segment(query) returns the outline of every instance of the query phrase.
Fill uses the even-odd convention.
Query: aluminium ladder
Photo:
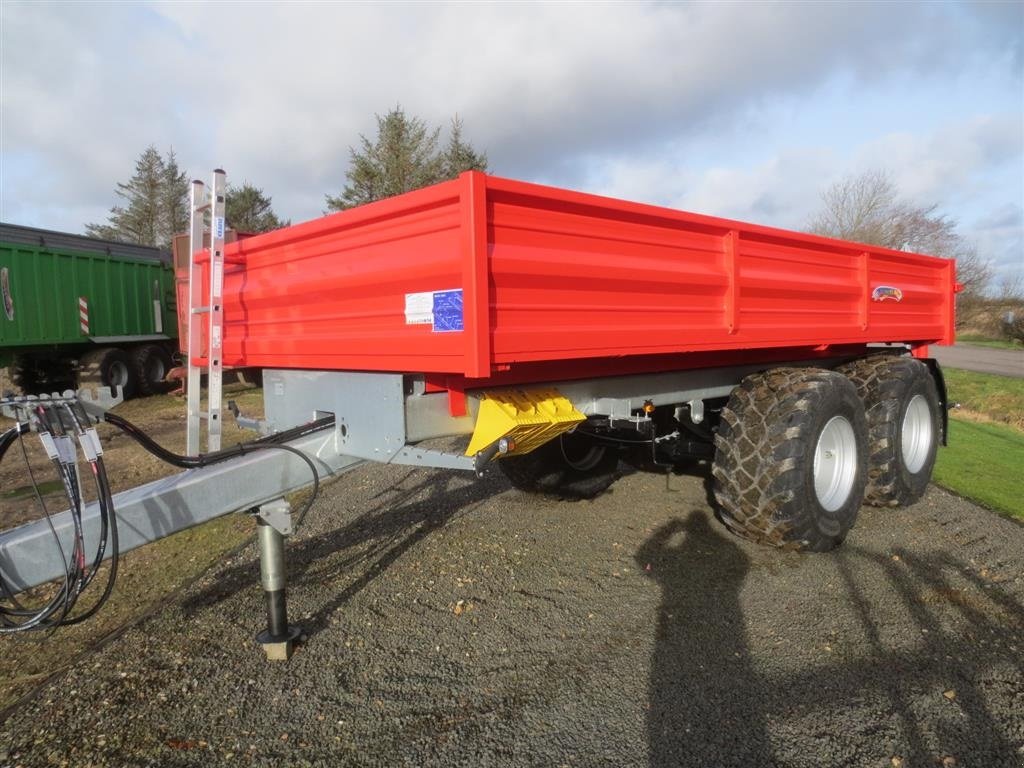
[[[194,456],[200,453],[201,420],[207,420],[207,437],[206,452],[217,452],[221,448],[223,363],[222,356],[223,332],[223,298],[226,174],[222,169],[213,171],[211,189],[207,192],[202,181],[194,180],[191,187],[189,282],[187,357],[187,455]],[[205,298],[201,266],[195,261],[204,248],[204,220],[206,211],[210,211],[209,280]],[[204,369],[207,376],[207,411],[201,411],[201,379]],[[208,316],[208,345],[203,355],[201,319],[203,315]],[[205,357],[205,366],[199,363]]]

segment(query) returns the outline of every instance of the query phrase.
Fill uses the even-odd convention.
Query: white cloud
[[[977,116],[944,125],[928,136],[905,132],[885,135],[859,149],[852,165],[859,169],[881,168],[889,171],[903,194],[914,202],[927,205],[941,202],[947,205],[977,195],[984,180],[980,172],[994,167],[1005,166],[1016,169],[1024,177],[1024,116],[1018,113]]]
[[[169,2],[146,5],[99,3],[7,3],[0,4],[0,218],[71,230],[105,215],[115,183],[130,175],[133,161],[145,146],[173,147],[189,172],[204,177],[215,165],[265,188],[280,213],[297,221],[319,214],[325,193],[341,188],[350,145],[373,128],[373,115],[400,103],[410,112],[440,125],[458,111],[474,144],[488,151],[494,172],[790,226],[802,225],[821,187],[845,171],[882,159],[913,198],[958,195],[966,207],[985,182],[977,170],[1021,154],[1012,119],[967,116],[943,129],[892,131],[883,116],[852,148],[805,142],[766,147],[737,164],[719,160],[710,168],[686,153],[692,143],[756,146],[761,137],[751,114],[782,101],[811,105],[837,76],[864,93],[893,78],[942,80],[979,66],[1001,71],[1019,87],[1020,30],[1014,31],[1014,15],[966,6],[863,3],[381,4],[327,3],[252,4]]]
[[[965,119],[938,127],[934,132],[922,134],[903,132],[878,137],[841,153],[822,145],[785,149],[754,165],[718,165],[698,170],[688,164],[685,153],[674,156],[664,153],[640,163],[628,158],[600,163],[587,186],[602,194],[785,228],[802,229],[820,206],[822,191],[840,178],[868,170],[889,171],[903,198],[920,205],[938,205],[939,211],[957,218],[957,210],[973,210],[965,201],[993,201],[986,191],[994,175],[1006,175],[1017,181],[1018,198],[1000,202],[974,216],[960,216],[959,229],[1000,272],[1024,271],[1021,207],[1024,203],[1024,141],[1020,116],[1008,114]]]

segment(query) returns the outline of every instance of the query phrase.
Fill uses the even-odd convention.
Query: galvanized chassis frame
[[[476,469],[474,458],[414,444],[431,438],[471,434],[478,399],[470,396],[468,416],[451,417],[446,393],[425,393],[421,378],[392,374],[315,371],[269,370],[264,371],[265,431],[281,431],[329,412],[335,414],[335,426],[288,443],[311,458],[322,478],[343,473],[366,461],[470,470]],[[257,508],[312,483],[309,467],[290,452],[269,448],[242,457],[172,475],[113,496],[119,524],[121,553],[226,514]],[[658,406],[687,403],[697,412],[705,399],[725,397],[744,376],[766,366],[748,366],[552,383],[584,413],[622,419],[635,418],[646,401]],[[54,530],[67,551],[71,547],[73,524],[68,511],[0,533],[0,574],[11,590],[20,591],[62,576],[65,566],[54,541]],[[95,544],[99,528],[98,506],[88,505],[83,520],[87,543]],[[795,361],[792,365],[829,364],[819,361]]]

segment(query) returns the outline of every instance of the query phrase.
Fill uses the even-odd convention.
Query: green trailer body
[[[149,357],[158,356],[161,368],[168,368],[178,332],[174,274],[169,255],[155,248],[136,246],[0,223],[0,290],[3,296],[0,311],[0,366],[29,365],[74,369],[86,361],[95,367],[101,363],[101,350],[117,350],[128,361],[120,363],[134,376],[135,360],[145,347]],[[147,390],[135,381],[128,389]]]

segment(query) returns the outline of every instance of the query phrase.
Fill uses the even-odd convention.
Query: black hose
[[[249,443],[244,443],[214,452],[190,456],[175,453],[160,445],[138,427],[127,420],[112,413],[105,413],[104,420],[116,427],[135,440],[145,449],[164,462],[183,469],[203,467],[241,456],[251,452],[252,447],[274,445],[293,440],[326,428],[334,424],[334,417],[330,416],[281,432],[270,435]]]
[[[102,454],[98,453],[89,462],[96,486],[99,515],[100,536],[95,552],[87,563],[82,515],[83,498],[74,464],[64,463],[59,455],[52,460],[68,501],[73,524],[73,546],[70,553],[66,552],[41,494],[22,438],[22,452],[37,501],[48,523],[64,567],[63,583],[54,595],[41,606],[27,607],[20,602],[0,573],[0,597],[7,605],[0,605],[0,634],[39,630],[54,631],[57,627],[77,624],[91,617],[108,601],[116,581],[119,560],[118,527],[111,491]],[[103,419],[121,430],[148,451],[169,464],[186,469],[204,467],[259,451],[279,450],[294,454],[309,467],[313,480],[312,492],[298,516],[296,527],[300,526],[318,496],[320,480],[316,465],[305,453],[285,443],[329,427],[334,424],[334,417],[330,416],[278,433],[222,450],[195,456],[183,456],[164,448],[134,424],[108,412]],[[58,440],[71,438],[70,429],[80,441],[92,439],[88,434],[89,418],[80,403],[40,403],[34,405],[33,412],[43,432]],[[72,615],[79,598],[98,574],[107,553],[108,541],[110,549],[110,564],[104,588],[95,603],[86,610]],[[14,443],[31,429],[29,424],[20,422],[0,435],[0,461]],[[60,407],[64,407],[69,419],[62,418]]]
[[[8,429],[0,436],[0,462],[9,448],[17,440],[19,436],[28,432],[30,428],[28,423],[18,422],[15,426]]]
[[[313,491],[297,517],[296,529],[301,525],[319,493],[320,479],[315,465],[305,453],[285,443],[327,428],[334,424],[335,419],[333,415],[252,441],[214,452],[190,456],[177,454],[158,444],[138,427],[127,420],[109,412],[104,415],[104,420],[120,429],[153,455],[171,465],[186,469],[203,467],[264,450],[282,450],[296,455],[309,467],[313,480]]]
[[[0,606],[0,634],[40,630],[55,631],[58,627],[76,624],[94,615],[109,600],[117,576],[119,556],[117,522],[105,466],[100,452],[88,460],[96,485],[99,510],[100,537],[96,550],[90,561],[86,560],[84,529],[81,517],[83,497],[77,478],[77,470],[74,464],[65,464],[60,455],[53,461],[68,500],[72,517],[74,544],[69,558],[63,547],[41,493],[22,439],[22,451],[37,500],[44,514],[64,565],[64,583],[44,605],[29,608],[18,601],[9,585],[0,576],[0,597],[10,605]],[[58,439],[72,439],[69,428],[74,427],[74,435],[83,442],[92,438],[88,435],[89,419],[80,403],[40,403],[32,410],[43,430]],[[72,616],[78,600],[98,574],[106,555],[109,540],[110,564],[104,589],[94,604],[84,611]],[[16,438],[28,431],[28,424],[20,424],[0,436],[0,460]],[[59,408],[66,410],[69,419],[65,421]]]
[[[62,622],[63,625],[72,625],[80,623],[96,614],[109,599],[116,581],[119,563],[118,528],[111,492],[102,455],[97,455],[95,461],[91,461],[101,513],[101,526],[100,539],[92,569],[82,586],[83,590],[89,585],[99,570],[105,554],[109,527],[109,536],[111,548],[110,564],[104,589],[97,601],[87,610]],[[86,430],[82,423],[88,424],[88,417],[80,405],[76,403],[79,414],[70,406],[66,406],[80,434],[84,434]]]

